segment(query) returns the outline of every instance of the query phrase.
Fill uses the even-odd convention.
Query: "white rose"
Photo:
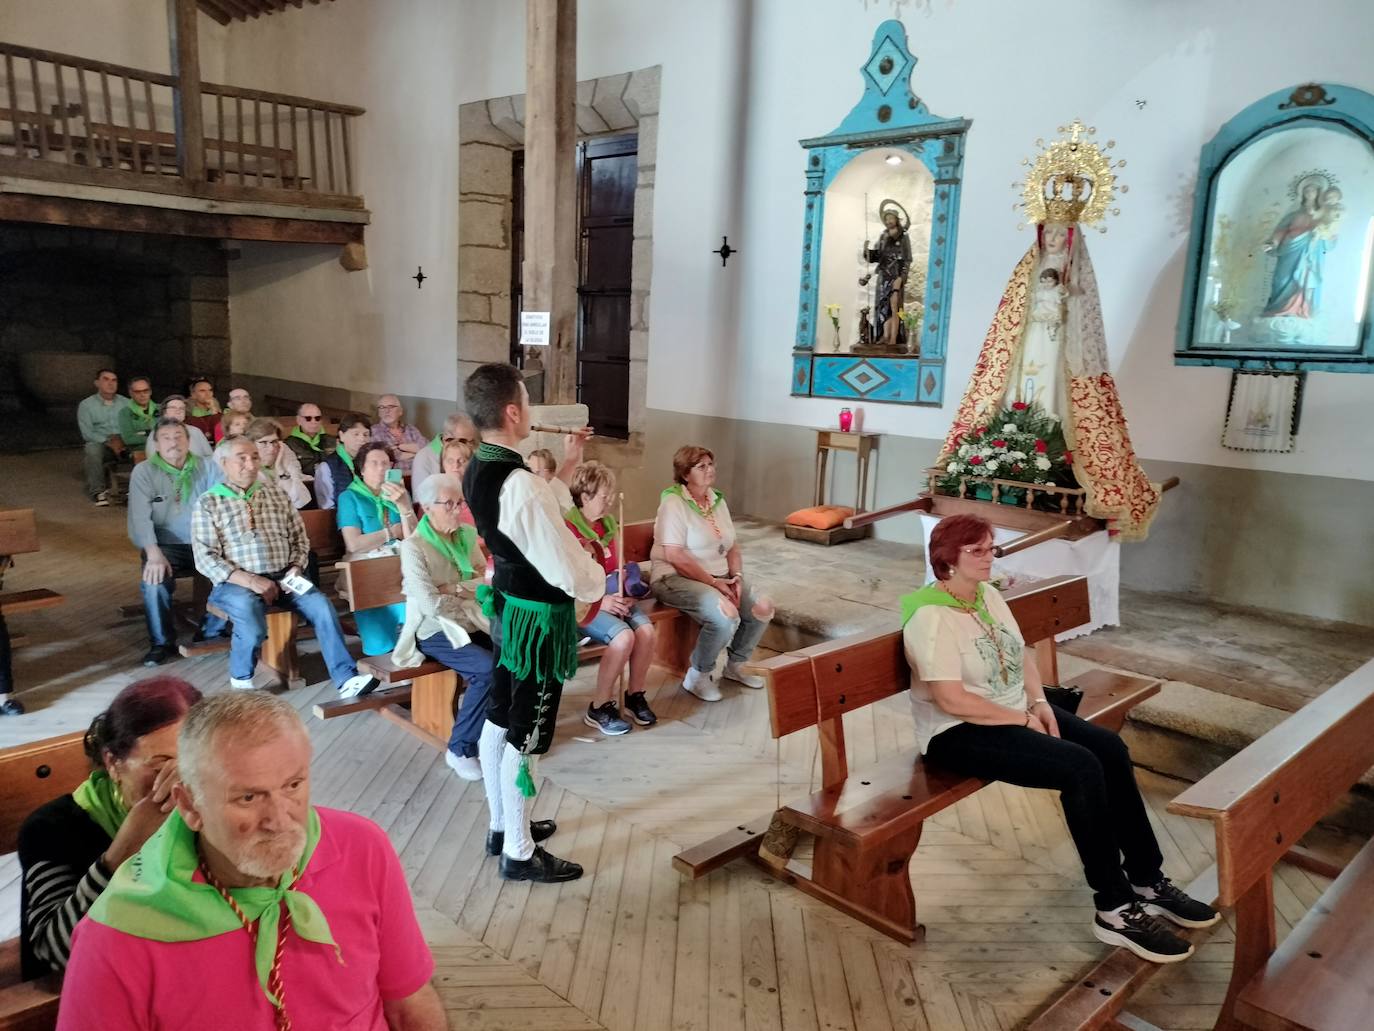
[[[1003,425],[1002,432],[1005,434],[1010,434],[1018,432],[1018,427],[1013,423],[1008,423]]]
[[[1036,467],[1042,471],[1048,471],[1051,467],[1051,463],[1049,459],[1042,455],[1036,457],[1035,462]]]
[[[951,461],[947,466],[947,472],[951,474],[956,474],[961,471],[962,466],[956,461]]]
[[[995,473],[998,468],[998,463],[995,461],[990,461],[986,463],[986,468],[989,473]]]

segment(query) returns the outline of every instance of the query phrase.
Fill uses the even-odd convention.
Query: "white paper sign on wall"
[[[522,346],[548,346],[550,342],[550,313],[537,311],[522,311],[520,320],[521,332],[520,342]]]

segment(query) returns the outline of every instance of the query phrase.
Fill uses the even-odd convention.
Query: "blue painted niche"
[[[887,20],[877,28],[869,56],[860,68],[864,95],[837,128],[828,135],[799,141],[806,153],[806,182],[798,316],[793,355],[792,395],[939,407],[942,402],[965,138],[971,123],[965,119],[934,116],[910,87],[917,60],[908,47],[905,29],[899,20]],[[929,246],[924,254],[912,253],[913,277],[920,261],[925,259],[922,321],[908,346],[913,353],[831,351],[817,346],[818,335],[827,342],[833,328],[820,295],[827,189],[852,161],[876,151],[915,161],[926,170],[932,183]],[[880,198],[875,196],[865,218],[874,214]]]
[[[1221,366],[1244,371],[1374,373],[1374,326],[1371,321],[1374,281],[1374,95],[1342,85],[1310,83],[1266,96],[1227,121],[1201,153],[1174,358],[1179,366]],[[1334,186],[1340,196],[1330,204],[1324,198]]]

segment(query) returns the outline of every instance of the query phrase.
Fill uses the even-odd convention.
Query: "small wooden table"
[[[881,434],[871,432],[816,428],[816,477],[813,505],[820,506],[825,504],[826,476],[831,451],[846,451],[856,455],[856,497],[854,506],[856,514],[866,511],[867,488],[870,456]],[[819,529],[787,524],[784,528],[786,538],[830,545],[865,538],[871,535],[871,525],[851,528],[840,526],[829,529]]]

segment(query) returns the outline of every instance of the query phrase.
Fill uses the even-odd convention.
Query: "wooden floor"
[[[567,689],[554,748],[539,764],[536,815],[560,822],[550,848],[588,868],[583,880],[555,887],[502,882],[483,848],[487,817],[482,787],[456,779],[438,754],[400,728],[372,714],[309,724],[316,750],[312,779],[314,800],[366,815],[386,828],[403,861],[438,968],[437,981],[455,1029],[826,1030],[1016,1028],[1105,953],[1090,932],[1091,902],[1057,802],[1051,793],[992,786],[929,823],[911,870],[926,941],[903,947],[740,862],[698,882],[684,882],[670,865],[676,850],[765,813],[816,783],[815,734],[795,734],[779,747],[768,737],[766,697],[727,683],[724,702],[703,704],[659,672],[649,682],[660,725],[609,740],[581,723],[592,672],[586,669]],[[123,684],[141,675],[142,624],[117,619],[116,605],[136,601],[136,561],[123,537],[123,511],[83,508],[74,479],[53,477],[28,459],[0,459],[7,504],[40,503],[45,551],[21,563],[10,587],[49,586],[70,596],[69,604],[10,621],[31,643],[18,653],[18,674],[33,716],[0,720],[0,744],[77,728]],[[1219,926],[1191,961],[1160,973],[1132,1010],[1161,1028],[1210,1028],[1228,977],[1234,932],[1228,920]],[[1164,812],[1181,785],[1143,772],[1139,777],[1171,875],[1184,883],[1211,861],[1205,826]],[[909,710],[898,698],[845,718],[853,767],[912,744]],[[1282,933],[1312,905],[1325,884],[1303,871],[1280,866],[1275,891]],[[312,685],[288,695],[307,717],[312,703],[332,696],[313,644],[306,643],[304,667]],[[0,938],[17,927],[17,869],[12,857],[0,861]],[[223,656],[166,666],[209,691],[227,687]]]

